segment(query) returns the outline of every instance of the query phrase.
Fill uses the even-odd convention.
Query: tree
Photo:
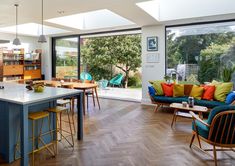
[[[128,84],[128,80],[130,71],[136,71],[141,65],[141,39],[140,35],[122,35],[118,36],[112,36],[104,37],[90,38],[85,41],[84,44],[81,49],[81,54],[83,59],[83,63],[85,63],[90,67],[90,71],[99,70],[102,71],[101,69],[107,69],[105,70],[112,68],[109,66],[113,65],[121,70],[125,73],[125,75],[124,84],[126,88]],[[100,75],[104,75],[103,71]],[[99,76],[95,76],[99,78],[101,77]]]

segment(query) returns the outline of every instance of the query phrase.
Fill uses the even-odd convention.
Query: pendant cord
[[[41,12],[42,16],[42,22],[41,20],[42,26],[42,36],[43,34],[43,11],[44,13],[43,8],[43,0],[42,1],[42,14]]]
[[[18,4],[15,4],[16,10],[16,38],[18,38]]]

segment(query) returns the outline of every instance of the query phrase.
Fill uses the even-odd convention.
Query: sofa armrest
[[[191,114],[194,121],[196,120],[208,127],[209,127],[211,126],[197,116],[194,112],[190,111],[190,115]],[[196,123],[195,122],[195,124],[196,124]]]

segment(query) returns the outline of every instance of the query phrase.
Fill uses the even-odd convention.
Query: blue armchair
[[[209,115],[207,120],[203,120],[201,119],[196,115],[192,112],[190,112],[193,118],[192,129],[192,133],[193,135],[190,144],[190,149],[192,145],[195,137],[196,136],[198,140],[199,148],[205,151],[213,151],[215,165],[217,165],[216,148],[217,147],[221,147],[220,151],[223,150],[231,150],[235,151],[231,148],[235,148],[235,106],[229,105],[225,106],[219,106],[212,109]],[[209,144],[213,146],[213,149],[202,149],[201,140],[202,140]]]

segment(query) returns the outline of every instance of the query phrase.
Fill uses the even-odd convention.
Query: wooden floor
[[[211,157],[194,148],[190,150],[189,145],[191,137],[191,120],[187,119],[179,118],[173,131],[170,126],[172,118],[172,112],[167,108],[164,109],[156,113],[153,112],[153,107],[149,106],[143,106],[139,103],[118,101],[112,100],[102,99],[101,102],[102,109],[93,108],[92,103],[90,103],[89,113],[85,118],[85,134],[83,143],[76,141],[74,149],[68,147],[65,143],[63,144],[59,143],[59,155],[55,158],[51,158],[49,154],[44,150],[36,155],[36,165],[47,166],[51,166],[55,165],[60,166],[132,166],[146,166],[150,165],[161,166],[186,166],[188,165],[203,166],[215,165]],[[235,165],[235,153],[226,152],[219,152],[218,155],[219,161],[219,165],[227,165],[225,166]],[[12,166],[19,165],[19,161],[9,164]],[[0,165],[10,165],[2,162],[0,162]]]

